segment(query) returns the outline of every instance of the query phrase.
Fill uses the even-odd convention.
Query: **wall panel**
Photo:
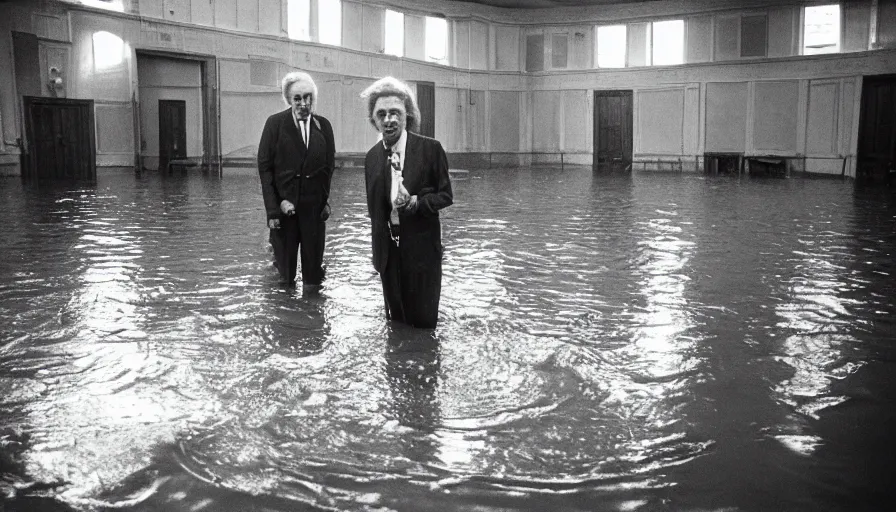
[[[639,127],[638,132],[639,139],[636,144],[639,153],[671,155],[681,155],[683,146],[684,88],[679,88],[658,90],[638,90],[635,102],[637,109],[636,119]]]
[[[215,25],[218,27],[228,29],[237,29],[237,23],[238,13],[237,0],[215,0],[214,7]],[[140,4],[141,9],[141,13],[143,13],[143,0]]]
[[[868,49],[869,43],[869,32],[870,26],[871,4],[871,0],[861,0],[857,1],[853,0],[842,4],[843,13],[844,41],[843,51],[863,51]]]
[[[282,7],[281,0],[257,0],[259,33],[277,36],[286,35],[286,23],[282,23],[282,15],[283,11]]]
[[[364,38],[362,50],[374,53],[382,53],[385,47],[384,42],[384,35],[385,9],[377,6],[363,4],[363,36]]]
[[[712,16],[696,16],[687,18],[686,35],[686,51],[685,62],[691,63],[708,62],[711,60],[712,37]]]
[[[361,29],[363,21],[363,17],[362,5],[354,2],[346,1],[342,3],[342,31],[343,47],[358,50],[362,49],[363,34]]]
[[[799,81],[769,81],[767,82],[756,82],[754,88],[753,121],[753,148],[758,151],[781,151],[793,153],[797,152],[797,124],[799,97]]]
[[[258,0],[237,0],[237,29],[242,31],[251,32],[258,32],[259,20]]]
[[[806,152],[810,155],[829,155],[838,153],[839,144],[837,127],[838,123],[839,99],[839,82],[825,81],[812,81],[809,86],[809,102],[807,118],[806,143]]]
[[[102,153],[134,154],[133,128],[133,116],[131,104],[95,103],[95,120],[97,152]]]
[[[738,59],[740,57],[739,44],[739,29],[740,17],[719,16],[715,18],[714,43],[714,61],[722,61]]]
[[[519,62],[520,46],[520,29],[515,26],[511,26],[497,25],[495,31],[496,70],[503,70],[516,71],[520,70]]]
[[[627,25],[627,65],[632,67],[649,65],[650,53],[649,54],[650,46],[648,38],[650,27],[649,23],[633,23]]]
[[[468,104],[466,105],[467,115],[466,119],[467,123],[466,140],[464,151],[482,152],[487,150],[488,124],[486,97],[485,91],[477,90],[468,90],[467,93]]]
[[[497,152],[514,152],[519,150],[520,122],[520,93],[515,91],[491,91],[490,96],[490,132],[491,150]]]
[[[776,57],[789,56],[794,53],[794,44],[795,36],[794,29],[798,30],[799,16],[799,10],[792,8],[782,8],[769,10],[768,21],[768,57]]]
[[[748,91],[746,82],[733,82],[729,83],[715,82],[706,83],[705,152],[745,152],[745,146],[747,106],[747,95]]]
[[[534,91],[532,95],[533,101],[533,124],[532,145],[534,151],[558,151],[560,147],[560,138],[562,126],[562,109],[557,107],[562,100],[561,91]]]
[[[470,33],[471,29],[469,21],[458,21],[454,23],[454,32],[455,38],[454,46],[455,50],[454,57],[454,65],[460,69],[470,69],[471,49],[472,45],[470,41]],[[425,39],[421,46],[425,45]]]
[[[421,16],[414,16],[405,14],[405,56],[419,60],[425,60],[425,18]]]
[[[591,131],[590,126],[592,113],[588,107],[588,97],[592,94],[590,90],[571,90],[562,92],[563,104],[564,137],[563,150],[567,152],[581,152],[590,150],[591,141],[589,136]]]
[[[469,43],[469,66],[471,69],[482,70],[488,69],[489,53],[490,46],[488,38],[489,32],[488,25],[478,21],[474,21],[470,23]]]

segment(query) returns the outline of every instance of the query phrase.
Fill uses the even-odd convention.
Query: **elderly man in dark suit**
[[[412,133],[419,128],[420,114],[413,92],[406,84],[390,76],[376,81],[361,94],[367,103],[369,122],[382,134],[382,140],[373,146],[366,155],[365,172],[368,209],[372,225],[373,264],[381,278],[385,301],[387,318],[421,328],[434,328],[437,324],[442,272],[442,250],[439,211],[453,203],[453,197],[446,154],[438,140]]]
[[[282,79],[282,95],[290,108],[269,117],[265,123],[258,149],[258,168],[275,261],[283,283],[291,286],[295,280],[300,247],[302,281],[306,288],[317,288],[324,277],[323,260],[325,237],[325,222],[330,214],[328,200],[335,161],[335,144],[332,126],[325,117],[313,113],[314,103],[318,96],[317,86],[306,72],[290,72]]]

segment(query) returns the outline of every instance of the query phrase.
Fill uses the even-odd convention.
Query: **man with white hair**
[[[366,101],[369,122],[381,133],[382,139],[368,151],[365,161],[365,173],[368,209],[372,226],[373,263],[382,280],[387,318],[416,327],[433,329],[437,324],[442,272],[442,249],[439,211],[454,203],[446,154],[439,141],[414,133],[419,129],[420,113],[413,93],[408,85],[392,77],[385,77],[372,84],[361,95]]]
[[[314,113],[314,104],[318,96],[318,89],[311,76],[303,72],[290,72],[282,79],[282,95],[289,108],[269,117],[265,123],[258,149],[258,167],[271,241],[274,250],[275,264],[279,270],[282,283],[291,286],[296,278],[298,258],[300,254],[302,281],[306,289],[319,287],[324,276],[323,259],[325,240],[325,222],[331,213],[328,201],[331,180],[335,164],[335,144],[332,126],[326,118]]]

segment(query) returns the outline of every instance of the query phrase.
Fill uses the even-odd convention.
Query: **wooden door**
[[[434,82],[417,82],[417,95],[418,105],[421,115],[419,134],[429,137],[435,137],[434,129],[435,105]]]
[[[869,77],[864,78],[861,105],[859,139],[857,161],[857,179],[878,183],[896,181],[896,75]]]
[[[96,180],[95,152],[95,141],[93,117],[93,102],[89,100],[77,100],[56,98],[24,97],[24,107],[26,114],[26,132],[28,140],[28,167],[25,172],[26,177],[40,179],[65,179]]]
[[[595,91],[594,100],[594,111],[593,170],[629,170],[632,162],[632,142],[633,138],[632,119],[632,91]]]
[[[159,170],[164,171],[168,170],[169,161],[187,158],[186,145],[186,102],[182,100],[159,100]]]

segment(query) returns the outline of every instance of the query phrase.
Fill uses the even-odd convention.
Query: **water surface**
[[[447,510],[885,510],[896,501],[891,485],[896,463],[896,350],[893,343],[896,202],[889,192],[854,188],[851,182],[806,179],[752,180],[685,174],[594,175],[588,170],[535,169],[473,171],[454,180],[455,202],[441,217],[446,249],[440,324],[433,333],[386,324],[380,285],[371,263],[362,172],[343,170],[334,177],[326,256],[328,277],[319,295],[280,288],[272,266],[257,175],[227,169],[224,177],[103,172],[95,185],[24,186],[18,179],[0,180],[0,487],[11,510],[130,510],[134,511]]]

